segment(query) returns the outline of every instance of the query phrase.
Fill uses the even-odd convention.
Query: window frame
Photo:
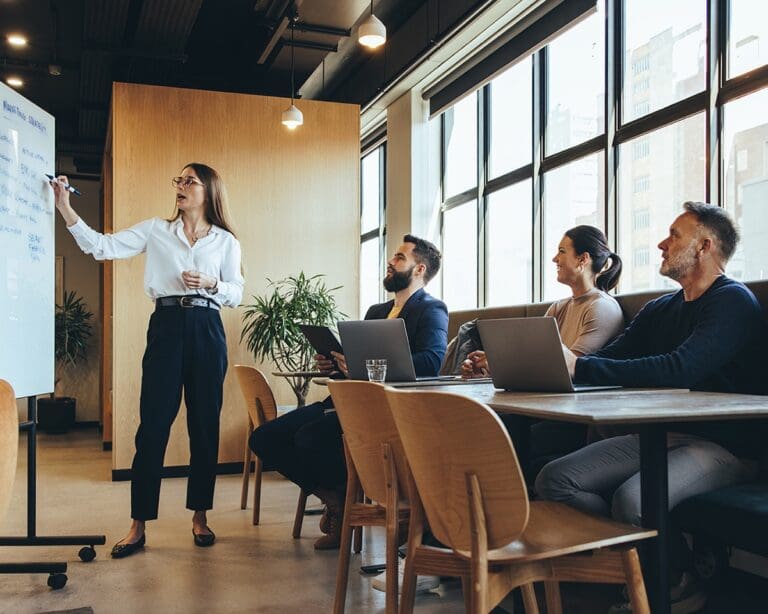
[[[386,194],[387,150],[386,135],[368,144],[361,152],[359,165],[361,182],[359,197],[359,212],[360,226],[362,226],[363,204],[363,198],[362,179],[363,175],[362,168],[364,158],[378,149],[379,153],[379,226],[366,232],[360,232],[358,251],[358,263],[362,252],[362,245],[366,242],[376,239],[379,241],[379,278],[383,280],[386,257]],[[383,302],[385,298],[384,290],[380,283],[378,291],[378,302]],[[362,287],[358,287],[358,304],[360,304]],[[359,277],[362,278],[362,270]],[[359,316],[363,317],[364,313]]]
[[[638,62],[624,57],[623,48],[626,0],[604,0],[605,124],[601,134],[556,153],[545,155],[548,60],[547,45],[532,54],[532,162],[492,179],[488,178],[492,80],[471,95],[477,95],[477,185],[448,199],[444,198],[445,148],[444,114],[440,115],[441,184],[440,229],[442,239],[444,212],[477,198],[477,306],[486,306],[488,280],[485,272],[488,256],[486,247],[488,195],[525,179],[531,179],[532,233],[532,302],[541,301],[544,290],[544,270],[550,259],[543,252],[544,212],[543,207],[544,175],[549,171],[594,153],[604,152],[603,223],[609,243],[616,252],[620,254],[618,184],[620,171],[619,145],[703,112],[705,127],[705,201],[725,207],[725,175],[723,145],[724,131],[723,108],[729,102],[768,87],[768,63],[728,79],[727,73],[730,0],[706,0],[706,46],[704,90],[628,121],[623,121],[623,87],[625,74],[631,85],[631,72]]]

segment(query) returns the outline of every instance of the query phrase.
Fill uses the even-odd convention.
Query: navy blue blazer
[[[404,305],[397,317],[404,319],[416,376],[437,376],[446,352],[447,342],[448,314],[446,305],[440,300],[433,297],[422,288],[413,294]],[[386,319],[394,304],[394,299],[387,302],[371,306],[365,315],[365,319]]]

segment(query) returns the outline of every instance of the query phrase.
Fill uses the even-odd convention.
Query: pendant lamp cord
[[[292,17],[291,24],[291,103],[293,106],[294,102],[294,60],[295,48],[294,41],[295,19],[296,18]]]

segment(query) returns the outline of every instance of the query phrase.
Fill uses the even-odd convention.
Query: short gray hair
[[[725,209],[711,204],[701,202],[687,201],[683,206],[686,212],[693,214],[701,225],[714,234],[718,241],[718,249],[725,263],[731,258],[740,239],[738,230]]]

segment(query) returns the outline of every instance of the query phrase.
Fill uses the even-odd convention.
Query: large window
[[[381,281],[383,277],[384,219],[385,197],[385,170],[386,144],[381,144],[365,154],[361,160],[361,232],[359,316],[363,317],[370,305],[381,302],[383,292]]]
[[[564,231],[577,224],[591,224],[603,229],[625,266],[618,290],[623,292],[674,287],[672,281],[659,275],[659,245],[686,200],[701,200],[726,207],[741,228],[742,240],[726,272],[743,281],[768,277],[768,3],[757,0],[600,0],[597,12],[580,21],[533,55],[524,58],[441,116],[443,179],[441,219],[445,263],[442,284],[449,309],[553,299],[567,295],[569,289],[557,283],[550,259]]]
[[[623,121],[629,121],[705,90],[706,16],[706,0],[626,0],[624,4],[624,72]]]
[[[674,287],[672,281],[659,275],[660,253],[656,246],[667,234],[671,222],[681,211],[681,204],[688,200],[705,201],[705,117],[701,113],[656,130],[619,146],[618,211],[618,253],[623,256],[622,289],[642,290]],[[637,159],[634,154],[639,142],[646,142],[653,155]]]
[[[477,306],[477,204],[473,201],[447,210],[443,217],[443,300],[454,309],[470,308]]]
[[[734,277],[747,280],[768,278],[768,88],[734,101],[724,107],[724,137],[723,142],[725,189],[724,197],[725,205],[737,221],[741,229],[742,240],[728,269]]]
[[[543,300],[552,300],[569,296],[570,292],[567,287],[557,282],[555,265],[549,261],[556,253],[564,232],[571,227],[584,224],[604,228],[603,200],[603,154],[600,152],[558,167],[544,175],[544,226],[543,246],[544,285]]]
[[[487,284],[486,305],[506,305],[524,303],[531,299],[533,286],[532,271],[533,245],[532,238],[532,181],[527,179],[490,194],[488,201],[486,232],[486,274]]]
[[[604,11],[601,9],[552,42],[548,47],[547,78],[547,111],[546,154],[552,154],[583,142],[604,132],[604,65]]]

